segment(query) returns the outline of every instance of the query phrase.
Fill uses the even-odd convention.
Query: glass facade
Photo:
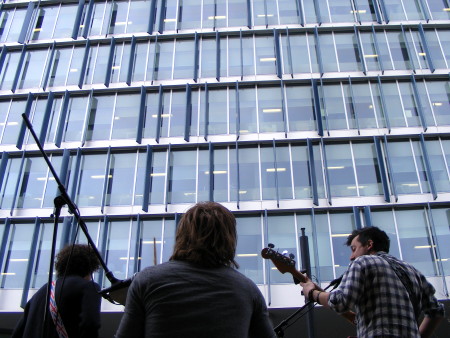
[[[344,273],[350,257],[344,241],[353,229],[375,225],[385,230],[391,239],[391,253],[419,268],[431,281],[439,280],[448,295],[450,220],[450,8],[447,0],[273,0],[172,0],[74,1],[3,1],[0,12],[0,289],[23,289],[23,297],[46,281],[53,226],[51,216],[57,184],[24,124],[22,114],[29,118],[51,161],[82,216],[109,269],[121,280],[144,268],[170,259],[177,223],[182,213],[195,202],[209,200],[221,202],[236,215],[238,232],[237,260],[241,272],[258,284],[270,304],[270,287],[292,284],[291,277],[279,273],[258,254],[269,243],[300,258],[299,236],[303,228],[308,236],[312,273],[317,282],[326,283]],[[58,231],[58,248],[72,241],[87,242],[71,214],[64,212]],[[102,272],[95,277],[105,288],[110,284]]]

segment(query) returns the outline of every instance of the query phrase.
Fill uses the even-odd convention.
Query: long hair
[[[62,277],[64,274],[69,275],[77,275],[83,277],[91,274],[99,269],[100,263],[92,248],[86,244],[75,244],[66,246],[56,255],[55,269],[58,277]]]
[[[181,218],[176,234],[176,238],[174,250],[170,260],[179,260],[188,261],[201,266],[209,268],[224,266],[233,266],[238,268],[238,264],[234,261],[237,240],[236,223],[234,215],[227,209],[219,203],[211,202],[200,202],[189,209]]]

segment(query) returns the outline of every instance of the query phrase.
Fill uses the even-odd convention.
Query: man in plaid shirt
[[[350,258],[352,262],[343,276],[339,287],[331,292],[326,292],[311,281],[302,284],[303,291],[307,298],[332,309],[348,318],[354,310],[358,337],[390,337],[421,338],[430,336],[444,316],[444,306],[434,297],[435,289],[420,272],[409,264],[398,259],[388,254],[390,243],[388,236],[385,232],[376,227],[369,227],[353,231],[346,241],[352,252]],[[418,325],[418,318],[422,312],[425,316],[422,322]]]

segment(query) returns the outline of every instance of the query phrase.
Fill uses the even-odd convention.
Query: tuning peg
[[[268,243],[268,247],[272,249],[274,248],[274,244],[270,243]]]
[[[295,255],[291,253],[289,255],[290,259],[294,259],[295,257]]]

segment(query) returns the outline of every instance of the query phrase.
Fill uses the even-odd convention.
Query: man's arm
[[[419,331],[421,335],[422,338],[426,338],[431,336],[442,320],[444,318],[441,316],[437,316],[433,317],[425,316],[421,324],[420,323]]]

